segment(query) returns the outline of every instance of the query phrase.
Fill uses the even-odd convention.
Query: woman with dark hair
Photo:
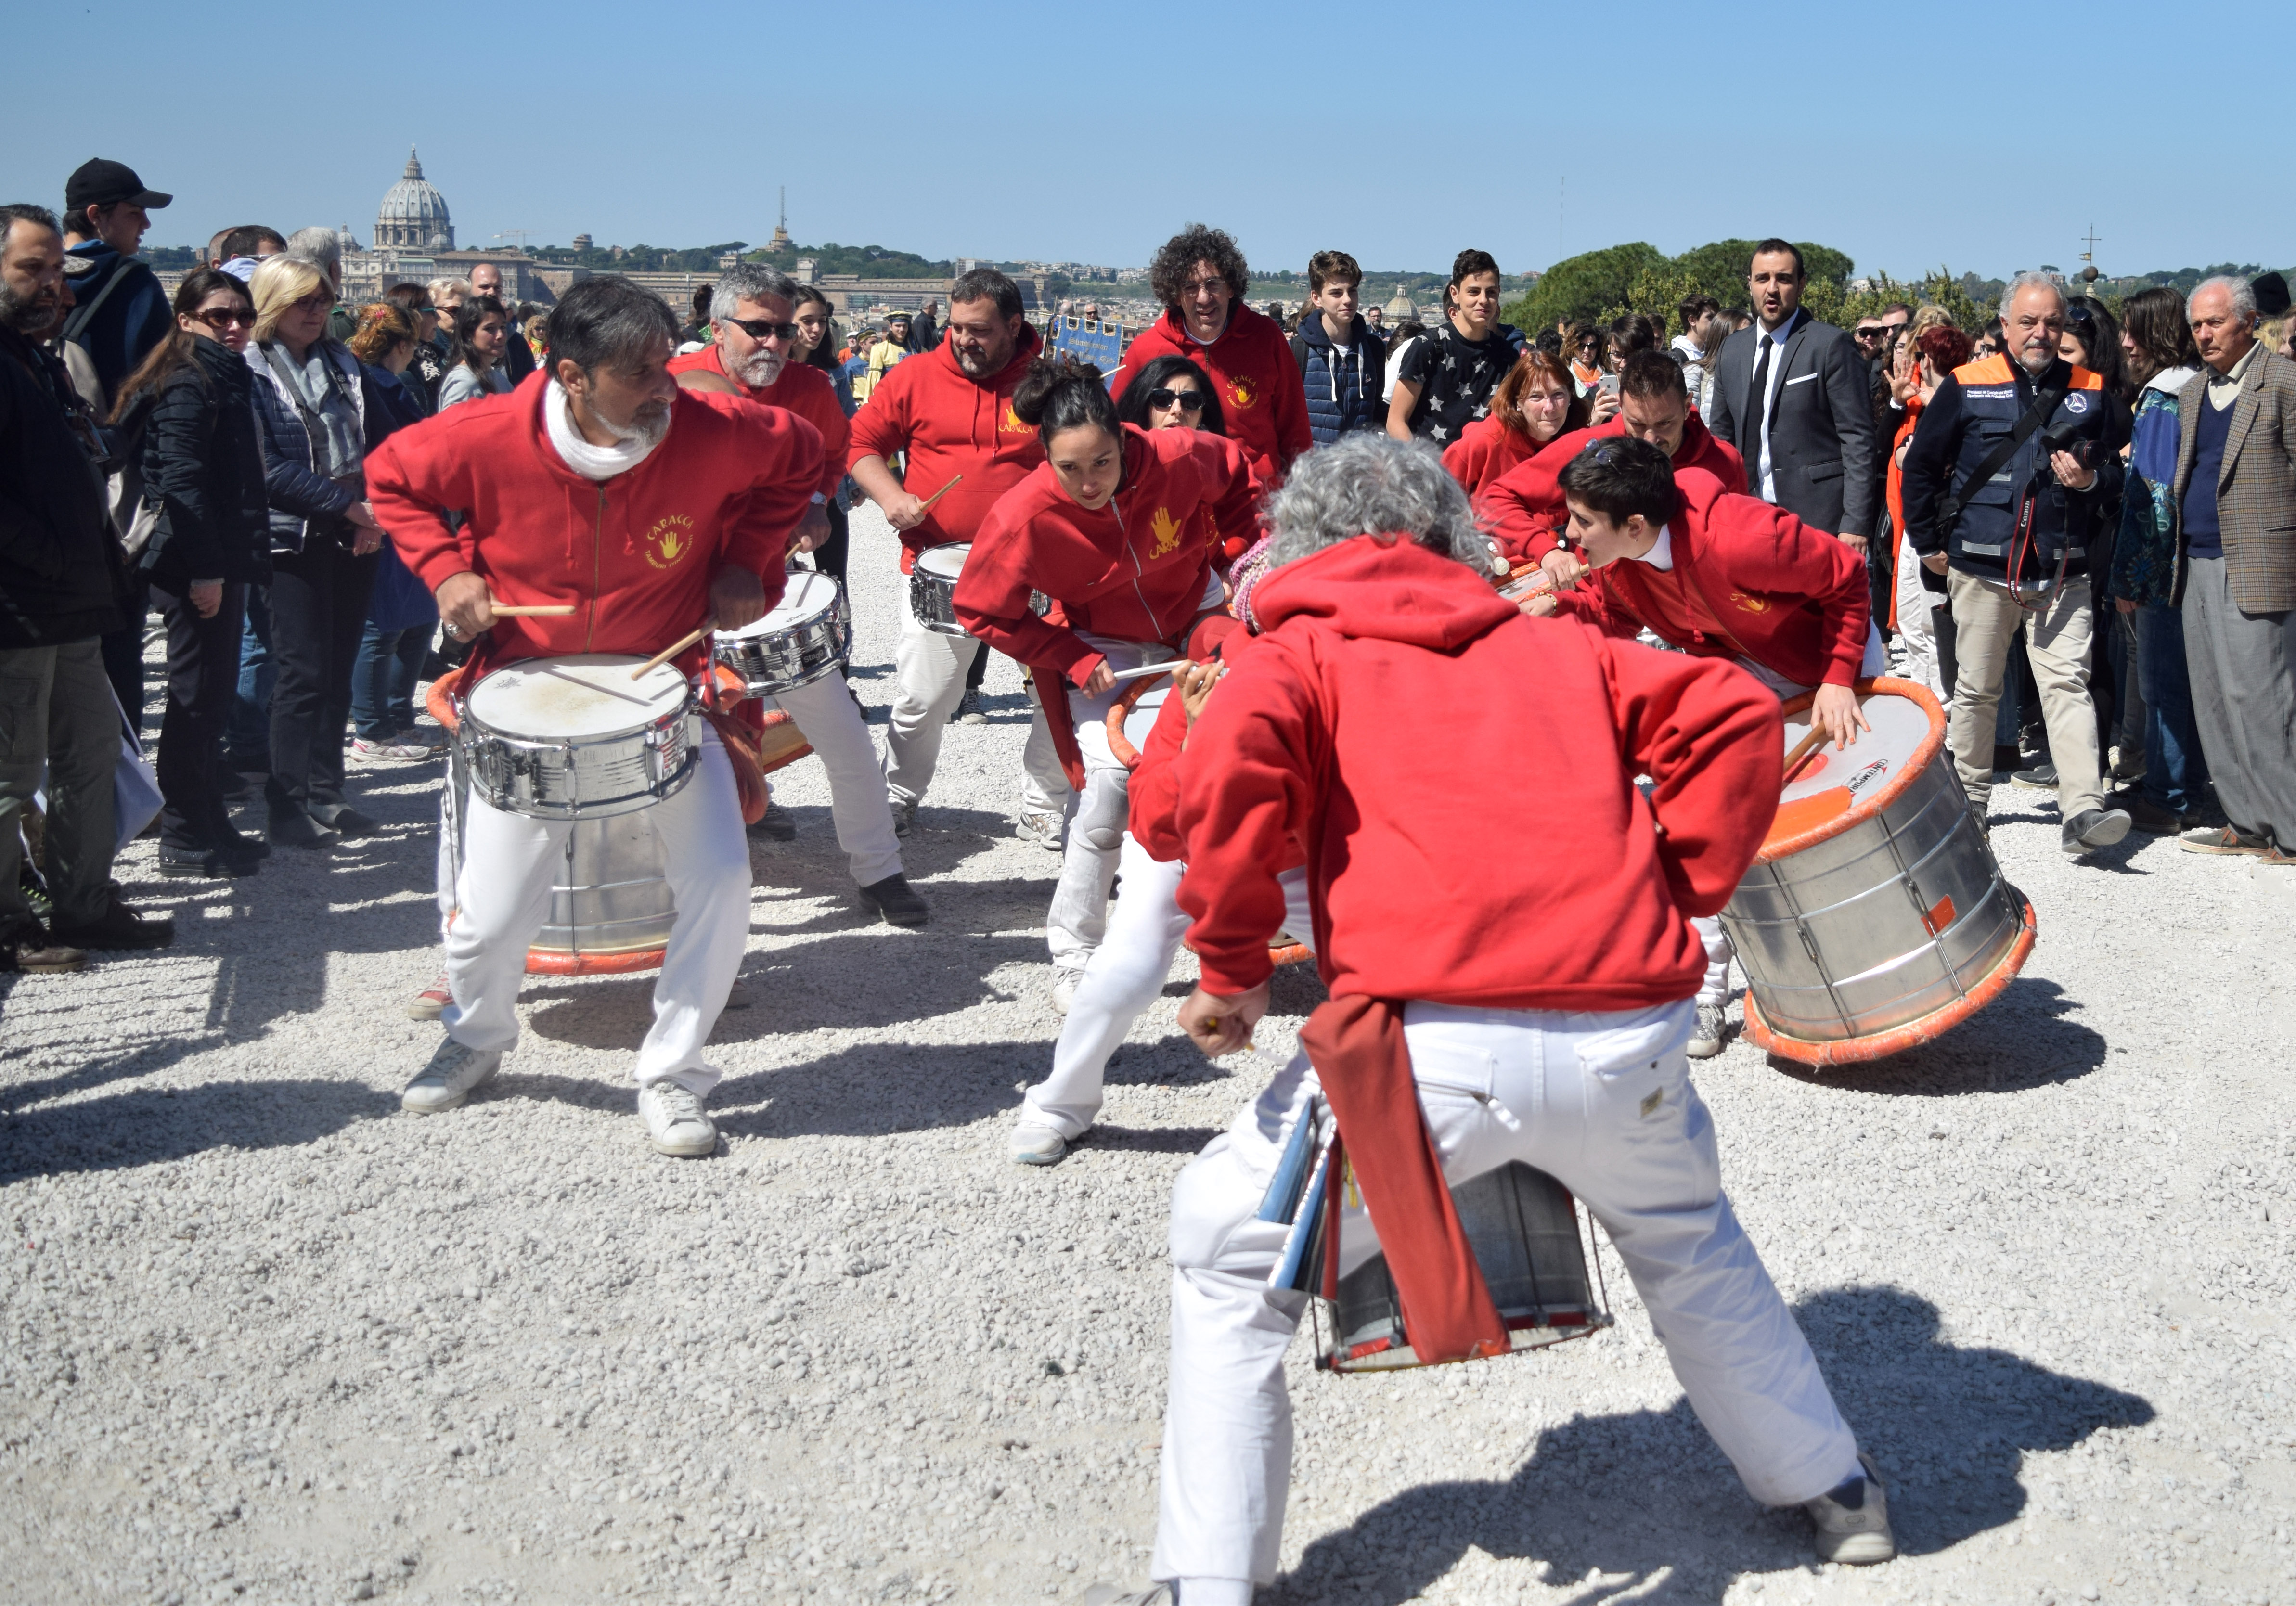
[[[1892,394],[1903,388],[1903,420],[1897,427],[1885,481],[1885,501],[1898,544],[1887,623],[1906,643],[1909,675],[1942,701],[1949,700],[1953,689],[1952,619],[1943,576],[1931,573],[1923,564],[1906,531],[1902,494],[1902,464],[1922,409],[1947,376],[1970,360],[1973,344],[1968,336],[1948,323],[1925,327],[1914,338],[1913,358],[1893,373]]]
[[[1401,361],[1387,417],[1387,433],[1398,439],[1430,438],[1439,452],[1459,438],[1470,422],[1487,414],[1489,399],[1527,343],[1520,332],[1498,320],[1501,277],[1496,261],[1487,252],[1471,248],[1457,254],[1445,291],[1446,318]]]
[[[812,366],[825,374],[847,418],[851,418],[858,410],[848,379],[837,357],[838,334],[832,305],[823,292],[814,286],[800,286],[794,300],[792,317],[797,331],[785,360]],[[849,547],[849,507],[856,493],[849,477],[824,506],[832,534],[815,547],[811,554],[815,569],[845,581]],[[977,662],[986,655],[975,654]]]
[[[2087,295],[2067,298],[2065,331],[2060,338],[2060,356],[2065,360],[2101,375],[2107,389],[2132,406],[2136,397],[2121,345],[2120,330],[2112,314],[2103,302]]]
[[[2194,823],[2206,807],[2207,767],[2195,724],[2181,621],[2178,506],[2171,491],[2180,447],[2180,391],[2202,371],[2181,295],[2166,286],[2139,291],[2124,302],[2120,346],[2130,379],[2139,386],[2124,485],[2121,516],[2104,591],[2112,599],[2117,618],[2132,627],[2138,688],[2144,707],[2144,772],[2134,787],[2115,794],[2114,806],[2126,808],[2138,830],[2166,835]]]
[[[472,296],[455,309],[452,365],[440,382],[438,412],[480,396],[506,394],[512,387],[501,364],[511,336],[506,310],[499,300],[490,296]]]
[[[439,388],[446,373],[447,363],[434,342],[441,318],[426,285],[403,282],[385,291],[383,299],[404,313],[415,325],[417,345],[412,357],[399,376],[404,385],[420,402],[426,415],[436,411]]]
[[[1046,696],[1044,708],[1063,766],[1080,795],[1047,925],[1056,1006],[1065,1009],[1103,931],[1108,889],[1126,823],[1126,766],[1111,752],[1103,720],[1121,689],[1114,672],[1173,658],[1200,619],[1221,610],[1225,593],[1213,562],[1217,550],[1200,533],[1251,530],[1258,487],[1241,444],[1192,429],[1147,430],[1121,422],[1095,367],[1071,360],[1037,359],[1012,398],[1013,414],[1037,430],[1048,458],[997,502],[980,528],[955,589],[955,613],[967,633],[1031,667],[1041,691],[1067,681],[1066,697]],[[1060,605],[1063,624],[1038,616],[1030,603],[1038,592]]]
[[[1443,452],[1443,465],[1473,498],[1518,463],[1527,460],[1563,433],[1587,427],[1589,408],[1578,391],[1567,364],[1536,347],[1521,357],[1493,395],[1489,416],[1472,422],[1461,438]]]
[[[438,613],[432,592],[409,571],[390,543],[380,553],[363,636],[353,668],[350,702],[353,758],[366,761],[429,758],[439,750],[416,739],[414,693],[437,629]],[[348,348],[362,364],[366,393],[366,447],[370,455],[389,437],[426,415],[411,377],[411,363],[420,347],[416,326],[397,305],[383,301],[365,307]]]
[[[167,686],[155,766],[161,791],[160,868],[168,876],[233,877],[255,873],[268,847],[236,831],[217,780],[217,759],[224,719],[237,680],[240,641],[248,587],[270,578],[267,503],[253,403],[253,379],[243,356],[255,325],[255,305],[241,280],[215,268],[187,275],[174,298],[176,328],[123,383],[112,422],[140,424],[143,511],[151,514],[149,540],[130,558],[147,582],[168,633]]]
[[[1119,422],[1151,430],[1185,426],[1225,437],[1228,433],[1218,397],[1204,371],[1186,357],[1168,355],[1152,359],[1128,381],[1115,405]]]

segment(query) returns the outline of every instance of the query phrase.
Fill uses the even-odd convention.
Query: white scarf
[[[661,442],[627,437],[611,447],[597,447],[585,438],[571,419],[570,398],[554,378],[547,382],[543,408],[548,439],[563,462],[576,472],[590,479],[603,481],[631,471],[640,465]]]

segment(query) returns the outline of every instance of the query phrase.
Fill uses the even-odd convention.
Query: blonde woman
[[[334,292],[320,267],[291,254],[265,258],[250,281],[257,315],[255,338],[247,349],[270,514],[273,578],[269,593],[271,655],[278,673],[270,706],[269,838],[275,844],[316,849],[373,828],[344,798],[344,742],[353,663],[361,639],[381,533],[363,490],[365,406],[361,365],[347,348],[325,335]]]

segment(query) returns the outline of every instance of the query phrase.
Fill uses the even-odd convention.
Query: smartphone
[[[1613,373],[1605,373],[1600,376],[1596,388],[1599,392],[1616,394],[1620,389],[1620,376]]]

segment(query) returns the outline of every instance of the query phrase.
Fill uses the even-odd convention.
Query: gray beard
[[[761,348],[739,364],[729,368],[729,375],[738,382],[753,389],[767,389],[776,381],[784,364],[784,356]]]

